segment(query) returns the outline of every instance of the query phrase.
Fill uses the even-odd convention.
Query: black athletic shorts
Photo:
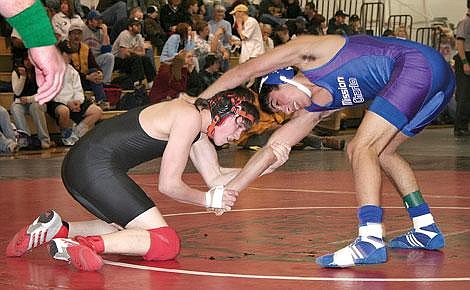
[[[90,100],[85,99],[85,100],[80,106],[80,111],[78,112],[74,112],[70,111],[70,119],[71,119],[77,124],[79,124],[84,118],[85,113],[89,106],[93,104],[94,103]],[[55,112],[55,109],[60,105],[64,105],[63,103],[55,102],[51,101],[47,103],[47,113],[58,122],[58,117]]]

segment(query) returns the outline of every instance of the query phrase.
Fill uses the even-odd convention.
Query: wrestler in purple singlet
[[[305,109],[312,112],[348,107],[362,104],[372,99],[374,101],[368,109],[381,116],[398,128],[406,135],[412,136],[418,133],[436,117],[445,107],[452,95],[456,83],[450,67],[439,53],[432,48],[418,43],[394,38],[382,38],[366,36],[354,36],[346,39],[346,43],[332,60],[318,68],[303,71],[304,75],[313,83],[328,90],[333,96],[333,102],[326,106],[312,105]]]

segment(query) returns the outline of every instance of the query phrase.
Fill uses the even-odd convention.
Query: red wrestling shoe
[[[59,237],[63,231],[63,235],[67,236],[66,230],[63,230],[62,220],[58,213],[52,210],[48,210],[35,219],[32,224],[26,226],[19,231],[15,235],[9,243],[6,249],[6,256],[13,257],[17,257],[21,256],[29,250],[48,242],[54,238]]]
[[[66,261],[70,263],[79,270],[84,271],[95,271],[100,270],[104,263],[102,259],[93,249],[81,244],[75,240],[71,239],[62,238],[58,238],[52,240],[48,245],[50,254],[54,259]]]

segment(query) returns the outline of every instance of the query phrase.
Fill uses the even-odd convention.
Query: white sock
[[[79,138],[83,137],[89,130],[88,126],[84,122],[80,122],[75,128],[76,134]]]
[[[367,225],[359,227],[359,236],[364,237],[372,236],[378,238],[383,238],[383,227],[381,223],[367,223]]]
[[[426,214],[412,218],[414,228],[417,229],[433,224],[435,222],[431,213],[428,213]]]

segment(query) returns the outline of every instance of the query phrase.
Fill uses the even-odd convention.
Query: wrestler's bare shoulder
[[[326,35],[324,36],[305,36],[299,37],[294,40],[292,44],[301,47],[298,51],[298,63],[294,64],[302,70],[306,70],[318,67],[326,63],[337,54],[340,49],[345,45],[346,41],[344,37],[337,35]]]
[[[152,105],[143,110],[139,118],[142,128],[151,136],[160,139],[166,139],[173,125],[177,123],[184,123],[188,127],[200,125],[200,114],[195,106],[182,99],[175,99],[173,100],[167,101]]]
[[[178,98],[171,100],[162,102],[152,105],[148,107],[143,110],[142,115],[150,115],[154,118],[164,117],[167,118],[172,115],[179,115],[182,113],[186,113],[190,115],[193,113],[198,113],[198,111],[194,104],[189,103],[186,101]]]

